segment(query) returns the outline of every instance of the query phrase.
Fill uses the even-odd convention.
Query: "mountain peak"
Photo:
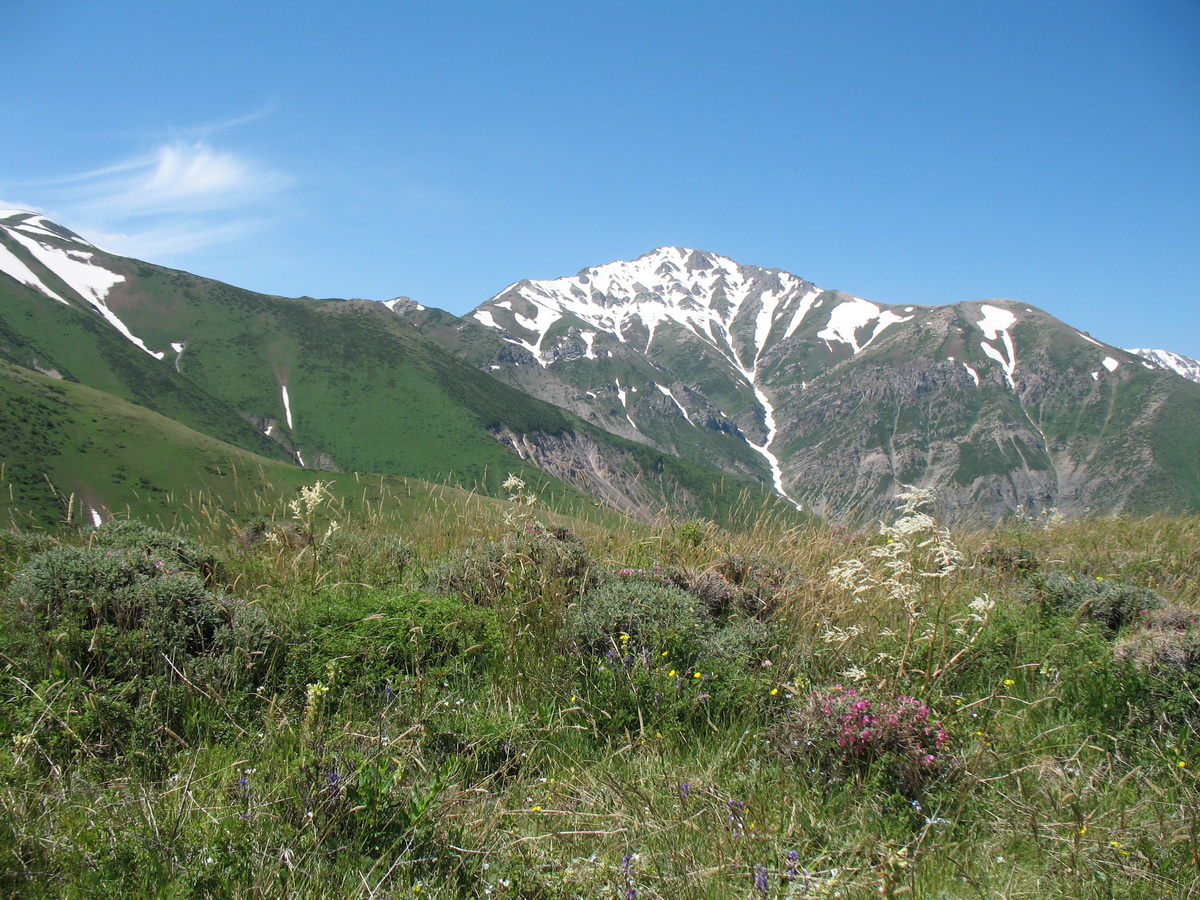
[[[56,223],[38,212],[18,209],[0,209],[0,227],[6,227],[35,238],[50,237],[79,244],[94,249],[94,245],[72,231]]]

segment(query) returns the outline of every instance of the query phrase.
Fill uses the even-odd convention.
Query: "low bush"
[[[246,601],[209,587],[203,577],[215,571],[214,557],[187,540],[129,522],[89,532],[86,546],[58,546],[32,557],[18,569],[6,594],[4,630],[0,642],[11,665],[10,722],[31,742],[37,741],[48,759],[60,759],[73,753],[112,758],[136,748],[142,758],[152,759],[167,741],[186,741],[197,707],[221,706],[227,710],[238,707],[242,692],[253,687],[264,674],[271,633],[262,611]]]
[[[1046,613],[1062,615],[1075,615],[1085,620],[1098,623],[1113,633],[1134,622],[1141,616],[1162,606],[1165,602],[1154,591],[1122,582],[1100,578],[1080,578],[1060,572],[1052,572],[1034,576],[1025,594],[1038,603]]]
[[[578,596],[598,582],[598,567],[582,543],[569,531],[562,529],[550,531],[528,524],[499,542],[471,541],[461,546],[432,570],[429,580],[430,588],[441,593],[458,595],[471,602],[484,605],[494,604],[508,591],[523,594],[535,593],[542,598],[560,601]]]
[[[296,704],[306,698],[308,686],[316,683],[332,689],[327,696],[330,709],[341,709],[352,715],[363,715],[395,701],[397,692],[419,680],[438,681],[446,678],[475,679],[486,673],[502,653],[496,612],[455,598],[410,592],[393,596],[383,594],[346,598],[334,594],[318,595],[295,625],[299,639],[290,645],[282,686]]]

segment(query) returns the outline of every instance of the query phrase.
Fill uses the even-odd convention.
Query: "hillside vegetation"
[[[984,532],[950,532],[927,514],[931,498],[914,489],[900,495],[889,523],[859,531],[751,517],[737,530],[694,519],[660,526],[557,515],[515,476],[501,502],[462,493],[378,490],[369,497],[317,481],[277,487],[275,507],[211,507],[198,495],[170,521],[8,528],[0,537],[0,894],[16,897],[766,898],[770,897],[1083,898],[1194,896],[1200,885],[1200,817],[1194,736],[1200,717],[1200,518],[1062,520],[1049,514]]]

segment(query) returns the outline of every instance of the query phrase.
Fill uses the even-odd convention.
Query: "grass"
[[[253,508],[216,508],[194,496],[166,531],[128,525],[1,533],[0,887],[8,896],[693,898],[764,897],[1188,897],[1200,887],[1200,821],[1194,729],[1200,722],[1200,518],[1020,520],[989,531],[948,533],[926,518],[916,496],[886,529],[856,532],[756,515],[735,531],[697,520],[657,526],[572,518],[448,491],[438,500],[404,503],[359,481],[365,499],[311,484]],[[93,585],[84,604],[46,593],[69,577]],[[216,621],[215,631],[179,631],[173,621]]]

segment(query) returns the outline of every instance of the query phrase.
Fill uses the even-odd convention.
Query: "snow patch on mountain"
[[[616,390],[618,396],[621,402],[623,407],[628,408],[627,393],[625,389],[623,389],[618,378],[615,382]]]
[[[288,389],[286,385],[281,385],[282,402],[284,407],[286,421],[289,429],[293,429],[293,422]]]
[[[70,305],[68,301],[46,286],[26,264],[4,245],[0,243],[0,271],[12,277],[16,280],[28,286],[65,305]]]
[[[24,232],[13,226],[8,226],[9,234],[42,265],[61,280],[86,301],[120,333],[146,353],[161,361],[165,355],[164,351],[151,351],[107,305],[106,299],[113,286],[126,280],[124,275],[113,272],[93,263],[94,253],[88,251],[65,249],[45,243],[44,239]],[[54,299],[66,302],[37,278],[37,288]],[[53,238],[63,240],[60,235],[41,229]]]
[[[672,401],[689,424],[695,425],[686,409],[673,394],[670,389],[663,385],[655,383],[653,384],[661,393]]]
[[[1172,371],[1192,381],[1200,382],[1200,360],[1185,356],[1171,351],[1155,349],[1130,349],[1128,352],[1138,355],[1154,366]]]
[[[408,297],[400,296],[382,302],[381,304],[394,312],[409,311],[424,311],[426,307]]]
[[[13,237],[19,242],[43,265],[61,279],[70,287],[99,309],[113,286],[124,281],[126,277],[92,263],[94,254],[86,251],[67,250],[48,245],[35,238],[15,230],[9,230]]]
[[[984,316],[976,324],[984,333],[985,341],[980,342],[981,348],[985,354],[1000,364],[1004,372],[1006,380],[1010,388],[1015,387],[1013,377],[1017,363],[1013,341],[1009,330],[1016,323],[1016,315],[1010,311],[984,303],[980,310]],[[1003,343],[1004,350],[986,342],[999,340]]]
[[[828,346],[834,341],[850,345],[855,355],[866,347],[888,327],[893,324],[911,320],[913,316],[901,316],[889,310],[883,310],[877,305],[869,301],[855,297],[836,306],[831,314],[827,326],[817,333],[817,337],[825,340]],[[876,323],[864,343],[859,344],[858,332],[872,324]]]

